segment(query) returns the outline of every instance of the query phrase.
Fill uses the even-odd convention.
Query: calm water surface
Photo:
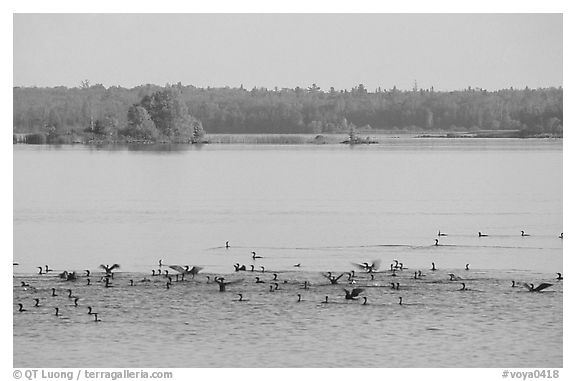
[[[14,146],[14,261],[19,263],[14,270],[14,367],[549,367],[562,367],[562,283],[555,276],[562,268],[562,142],[541,140],[423,139],[390,139],[383,145],[364,147],[316,146],[205,146],[200,149],[97,149],[93,147]],[[166,289],[167,278],[151,275],[161,258],[163,263],[203,266],[201,274]],[[349,286],[346,274],[333,286],[320,273],[352,271],[354,263],[374,260],[383,263],[373,278],[357,269],[356,283]],[[99,264],[121,263],[109,289],[100,282]],[[64,270],[81,272],[91,270],[91,286],[84,275],[74,282],[65,282],[53,274]],[[540,294],[511,286],[511,281],[554,284]],[[343,288],[362,287],[368,302],[344,300]],[[222,293],[205,277],[217,275],[236,281]],[[245,264],[265,273],[234,272],[234,263]],[[388,272],[394,260],[404,263],[404,271]],[[273,273],[278,274],[278,290],[269,292]],[[55,269],[48,275],[38,275],[37,265]],[[76,308],[66,289],[80,298]],[[86,313],[92,305],[101,322]],[[422,270],[424,277],[414,280],[416,270]],[[252,250],[264,258],[252,261]],[[400,290],[391,289],[390,282],[400,283]],[[451,272],[463,281],[449,281]],[[33,307],[33,298],[40,298],[40,307]],[[54,316],[54,307],[60,307],[61,317]],[[18,302],[28,311],[18,313]],[[256,275],[266,282],[256,285]],[[464,281],[468,291],[458,291]],[[238,303],[238,292],[247,300]],[[439,271],[429,270],[433,261]],[[531,235],[521,238],[520,229]],[[53,286],[59,296],[50,296]],[[448,236],[437,237],[438,229]]]

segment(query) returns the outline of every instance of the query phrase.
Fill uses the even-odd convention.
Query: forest
[[[517,137],[563,136],[563,88],[556,88],[487,90],[478,88],[470,88],[454,91],[435,91],[434,88],[405,90],[379,88],[370,92],[362,84],[346,90],[322,89],[315,84],[305,88],[255,88],[248,90],[243,87],[203,88],[173,84],[162,86],[148,84],[128,89],[114,86],[107,88],[100,84],[92,85],[86,79],[80,86],[72,88],[62,87],[43,88],[33,87],[13,87],[13,134],[34,134],[35,138],[47,143],[156,141],[194,143],[204,141],[206,134],[325,134],[357,132],[362,133],[415,133],[494,131],[512,131]]]

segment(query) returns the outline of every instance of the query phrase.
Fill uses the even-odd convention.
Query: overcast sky
[[[185,85],[205,86],[283,87],[308,86],[315,83],[322,88],[348,89],[361,83],[371,91],[377,87],[411,89],[415,80],[422,89],[433,86],[438,90],[462,89],[469,86],[489,89],[562,86],[562,14],[183,14],[14,14],[13,62],[14,86],[78,86],[86,78],[93,84],[129,87],[150,83],[161,85],[180,82]]]

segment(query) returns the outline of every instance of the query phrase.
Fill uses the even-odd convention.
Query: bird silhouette
[[[524,287],[528,289],[531,292],[539,292],[547,288],[552,286],[552,284],[548,283],[541,283],[538,287],[534,287],[534,284],[530,283],[531,284],[523,283]]]
[[[347,289],[343,289],[345,292],[345,299],[350,300],[356,300],[356,299],[360,293],[361,293],[365,290],[361,288],[355,288],[351,290],[353,291],[348,291]]]
[[[337,284],[339,279],[345,274],[343,273],[341,274],[337,277],[333,276],[330,272],[327,274],[322,274],[323,276],[329,280],[331,284]]]
[[[102,264],[99,267],[104,270],[105,270],[107,276],[112,276],[113,274],[112,270],[120,268],[120,265],[118,264],[114,264],[110,266]]]
[[[179,265],[171,265],[168,267],[174,270],[183,275],[193,274],[192,275],[192,279],[197,274],[203,269],[202,267],[194,266],[191,269],[189,265],[186,265],[183,267]]]
[[[367,262],[361,263],[351,263],[359,269],[367,272],[370,273],[378,270],[381,261],[379,260],[373,260],[371,264]]]

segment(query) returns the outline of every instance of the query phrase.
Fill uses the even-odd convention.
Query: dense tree
[[[349,133],[351,123],[361,132],[370,126],[374,130],[399,131],[434,131],[521,130],[524,136],[536,134],[563,134],[563,88],[555,88],[488,91],[470,88],[458,91],[443,92],[415,88],[409,91],[400,91],[395,87],[388,90],[380,88],[371,93],[362,83],[349,90],[338,91],[332,87],[326,92],[315,84],[306,87],[265,89],[256,87],[249,91],[243,88],[200,88],[178,84],[164,87],[145,85],[130,89],[115,87],[106,88],[100,84],[92,85],[85,80],[79,88],[13,88],[13,132],[36,132],[57,135],[88,131],[102,138],[117,135],[145,139],[195,142],[202,139],[203,131],[210,133]]]

